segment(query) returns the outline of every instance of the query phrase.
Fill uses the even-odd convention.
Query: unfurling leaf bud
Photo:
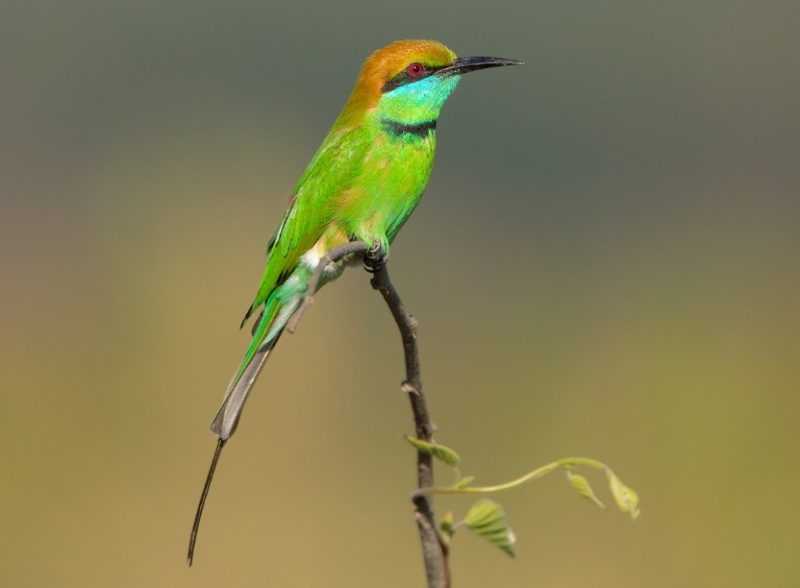
[[[501,549],[509,555],[514,558],[514,545],[516,541],[516,537],[508,525],[505,512],[499,504],[487,499],[482,499],[475,503],[465,517],[464,523],[473,531]]]
[[[570,470],[566,470],[566,475],[569,482],[582,496],[600,508],[606,509],[604,504],[596,497],[587,479],[581,475],[572,473]]]
[[[638,496],[636,492],[621,481],[611,469],[606,468],[606,472],[611,492],[618,507],[621,511],[629,513],[634,521],[640,515],[640,511],[638,507]]]

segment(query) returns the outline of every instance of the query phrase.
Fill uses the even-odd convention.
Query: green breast
[[[364,159],[362,168],[353,188],[356,196],[351,201],[351,231],[365,240],[379,240],[387,244],[391,242],[417,204],[428,182],[432,169],[436,145],[435,122],[424,125],[405,125],[384,120],[376,121],[372,143]]]

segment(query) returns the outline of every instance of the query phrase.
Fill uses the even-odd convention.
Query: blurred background
[[[795,586],[799,584],[797,487],[800,296],[800,105],[800,7],[794,1],[516,1],[386,4],[353,0],[331,3],[105,1],[3,2],[0,11],[0,360],[3,409],[0,413],[0,582],[6,586],[423,586],[422,564],[408,496],[414,486],[414,455],[400,435],[412,432],[397,331],[363,271],[353,270],[320,297],[294,337],[285,336],[252,397],[238,434],[226,450],[207,508],[193,569],[184,562],[190,523],[214,443],[207,427],[248,339],[237,325],[258,284],[267,241],[284,211],[286,197],[347,97],[361,63],[371,51],[399,37],[437,38],[462,55],[486,54],[525,59],[528,66],[467,76],[439,120],[439,160],[426,196],[395,243],[391,263],[394,280],[420,323],[423,376],[440,442],[456,448],[479,483],[498,483],[558,457],[580,454],[604,460],[640,493],[643,516],[635,523],[614,510],[599,511],[578,497],[559,474],[499,497],[519,538],[516,561],[467,532],[456,534],[452,557],[454,586]],[[437,499],[437,511],[464,514],[470,499]],[[602,477],[588,473],[600,497],[609,500]]]

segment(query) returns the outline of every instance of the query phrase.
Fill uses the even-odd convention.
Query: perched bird
[[[441,43],[428,40],[401,40],[373,52],[365,62],[348,101],[293,190],[288,209],[267,247],[267,262],[257,294],[245,314],[242,326],[258,312],[250,344],[210,427],[219,439],[191,531],[188,560],[191,565],[201,515],[221,450],[236,429],[247,398],[262,367],[303,298],[310,278],[322,257],[333,248],[357,239],[372,244],[387,256],[390,244],[418,203],[429,180],[434,160],[437,120],[443,106],[465,73],[487,68],[523,64],[516,60],[493,57],[460,57]],[[342,274],[346,260],[327,266],[323,278],[326,283]]]

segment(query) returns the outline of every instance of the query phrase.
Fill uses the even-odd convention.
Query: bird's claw
[[[364,269],[370,273],[376,273],[381,270],[386,263],[388,255],[386,251],[380,243],[375,243],[372,248],[365,253],[363,259],[363,263]]]

